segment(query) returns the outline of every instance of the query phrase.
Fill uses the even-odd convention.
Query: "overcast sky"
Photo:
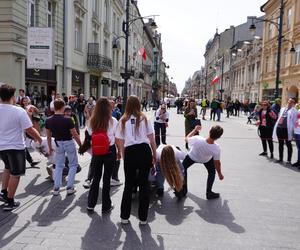
[[[179,91],[183,89],[185,81],[197,70],[204,64],[204,59],[203,55],[205,51],[205,46],[207,42],[214,34],[217,27],[220,33],[231,25],[238,25],[247,21],[247,16],[261,15],[260,6],[264,4],[266,0],[198,0],[138,0],[138,5],[142,16],[153,15],[151,14],[160,15],[155,20],[159,28],[159,32],[162,33],[163,51],[164,60],[170,67],[167,72],[176,84]]]

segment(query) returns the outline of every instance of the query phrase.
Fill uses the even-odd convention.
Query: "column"
[[[85,98],[89,98],[90,96],[90,75],[87,71],[84,75],[84,92]]]
[[[63,72],[62,67],[57,65],[56,70],[56,78],[57,84],[56,89],[57,93],[61,93],[65,92],[65,88],[66,89],[63,83],[63,75],[62,77]]]
[[[26,67],[25,58],[22,58],[21,62],[21,66],[20,79],[21,80],[20,83],[20,87],[23,89],[25,89],[25,71]]]
[[[72,94],[73,94],[72,91],[72,69],[69,68],[68,67],[64,73],[65,74],[64,83],[64,88],[66,92],[67,97],[68,96]]]

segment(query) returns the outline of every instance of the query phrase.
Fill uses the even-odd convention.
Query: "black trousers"
[[[117,180],[119,180],[118,175],[119,168],[120,164],[120,162],[121,161],[117,160],[113,163],[112,174],[112,179]]]
[[[162,144],[166,144],[166,125],[167,124],[163,123],[154,122],[155,138],[156,143],[157,147],[160,145],[160,137],[161,139]]]
[[[261,126],[259,127],[261,142],[262,140],[263,151],[266,152],[267,152],[267,144],[268,142],[270,153],[274,154],[273,153],[273,151],[274,149],[272,136],[273,132],[273,127]]]
[[[116,150],[115,146],[111,146],[110,149],[110,153],[106,155],[100,156],[92,156],[91,165],[92,170],[94,175],[88,196],[88,206],[92,208],[96,206],[98,198],[99,190],[99,186],[102,175],[103,167],[104,166],[103,184],[102,191],[102,212],[111,208],[110,189],[110,185],[111,173],[113,165],[113,163],[116,159]]]
[[[216,110],[217,109],[211,109],[210,114],[210,120],[212,120],[212,118],[215,122]]]
[[[278,127],[276,132],[277,134],[279,146],[279,160],[283,161],[284,146],[284,142],[286,145],[288,150],[288,154],[287,161],[291,161],[293,149],[292,148],[292,142],[288,140],[288,132],[287,128],[284,128]]]
[[[213,158],[211,158],[208,162],[204,163],[205,168],[206,167],[208,174],[206,189],[206,191],[207,193],[212,191],[213,184],[215,179],[215,172],[216,172]],[[187,155],[183,161],[182,164],[185,170],[185,181],[183,189],[183,194],[186,195],[187,191],[187,187],[188,183],[187,178],[187,169],[192,165],[195,163],[191,158]]]
[[[139,201],[138,216],[141,221],[147,220],[149,204],[149,184],[148,179],[149,171],[152,166],[152,152],[150,146],[144,143],[142,144],[138,144],[126,147],[124,154],[124,162],[125,182],[121,205],[121,219],[127,219],[130,217],[131,209],[132,195],[132,191],[137,179],[138,184],[139,188]],[[138,171],[138,176],[136,175]]]

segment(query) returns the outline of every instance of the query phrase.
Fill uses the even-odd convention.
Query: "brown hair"
[[[180,169],[177,163],[174,151],[172,147],[173,146],[168,145],[163,148],[163,149],[161,153],[160,163],[161,171],[163,175],[166,179],[169,185],[173,188],[178,192],[182,189],[183,183],[183,177],[181,173],[180,174]]]
[[[109,126],[109,122],[112,121],[111,110],[111,105],[109,101],[106,97],[101,97],[97,101],[91,116],[90,123],[91,128],[94,132],[95,131],[101,130],[106,132],[107,131]]]
[[[54,100],[54,110],[57,111],[61,109],[65,106],[65,103],[63,99],[59,98],[58,98]]]
[[[141,105],[139,100],[137,96],[133,96],[133,95],[129,97],[126,103],[125,113],[124,114],[121,118],[120,123],[121,121],[121,130],[123,134],[125,130],[125,124],[130,118],[132,114],[135,118],[136,116],[136,132],[138,132],[140,124],[141,121],[143,120],[147,121],[147,119],[143,112],[141,112]],[[148,126],[148,124],[146,121],[146,126]]]
[[[0,82],[1,87],[0,85],[0,98],[3,102],[7,102],[11,100],[10,99],[14,96],[16,89],[12,85],[6,84],[1,85],[1,84]]]
[[[222,136],[223,132],[223,128],[217,125],[215,126],[213,126],[210,130],[209,134],[211,139],[216,140],[220,138]]]

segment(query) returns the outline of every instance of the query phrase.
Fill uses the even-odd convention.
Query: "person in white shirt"
[[[181,162],[186,157],[186,153],[180,150],[179,148],[172,145],[164,145],[162,144],[157,148],[156,153],[157,160],[156,169],[157,170],[156,177],[157,187],[156,194],[158,197],[162,197],[164,193],[164,183],[165,179],[166,179],[171,188],[174,189],[175,194],[178,198],[182,198],[178,194],[182,188],[183,184],[184,170],[183,166]]]
[[[32,123],[26,111],[20,107],[14,105],[16,101],[14,94],[16,89],[8,84],[4,84],[0,86],[0,97],[1,101],[0,106],[0,112],[2,119],[0,119],[0,133],[1,137],[0,144],[0,157],[3,161],[5,165],[5,169],[3,173],[2,188],[0,195],[0,201],[5,202],[3,210],[10,211],[19,206],[21,204],[13,199],[20,180],[20,176],[25,175],[25,148],[24,129],[35,141],[42,142],[41,138],[38,133],[33,127]]]
[[[202,163],[206,168],[208,172],[207,184],[206,191],[206,199],[212,199],[219,198],[219,193],[212,192],[212,188],[215,178],[215,172],[217,171],[220,180],[224,179],[221,169],[220,154],[220,146],[214,142],[221,137],[223,133],[223,128],[219,126],[214,126],[210,129],[209,134],[207,138],[197,135],[201,129],[199,125],[194,128],[191,133],[187,135],[186,140],[190,149],[186,157],[182,163],[184,167],[185,171],[185,183],[183,186],[182,195],[185,196],[187,192],[187,169],[195,163]]]
[[[112,116],[112,112],[111,105],[109,101],[106,97],[101,97],[97,102],[91,117],[89,127],[90,125],[91,132],[90,134],[92,138],[92,158],[90,166],[93,176],[92,183],[90,187],[88,198],[88,202],[87,211],[93,211],[97,203],[99,190],[99,186],[101,178],[104,164],[103,182],[102,193],[102,213],[106,213],[111,211],[114,207],[111,201],[110,194],[110,183],[112,171],[113,166],[115,161],[120,158],[120,150],[116,151],[115,140],[115,135],[118,124],[117,120]],[[98,132],[105,132],[108,140],[108,150],[106,153],[96,152],[96,145],[95,145]],[[99,147],[105,146],[99,140]],[[105,138],[97,137],[101,140],[106,139]]]
[[[122,117],[119,122],[118,128],[116,134],[116,141],[120,148],[124,161],[125,183],[121,206],[121,224],[128,224],[131,210],[132,192],[137,177],[139,188],[139,203],[138,216],[140,220],[140,224],[143,225],[147,224],[147,220],[149,204],[149,188],[148,177],[150,169],[156,162],[156,148],[153,130],[151,124],[146,117],[141,111],[141,105],[139,99],[135,96],[130,96],[127,101],[124,115]],[[138,171],[138,177],[137,174],[137,169]]]
[[[299,103],[297,104],[298,108],[297,115],[297,119],[294,126],[294,137],[296,144],[298,152],[297,159],[297,161],[291,165],[294,167],[298,167],[299,171],[300,169],[300,111],[299,107],[300,105]]]
[[[166,128],[168,127],[169,117],[169,113],[166,109],[166,105],[164,104],[162,104],[159,109],[155,111],[154,125],[155,135],[156,146],[158,147],[160,145],[160,141],[163,143],[161,144],[166,144]]]

